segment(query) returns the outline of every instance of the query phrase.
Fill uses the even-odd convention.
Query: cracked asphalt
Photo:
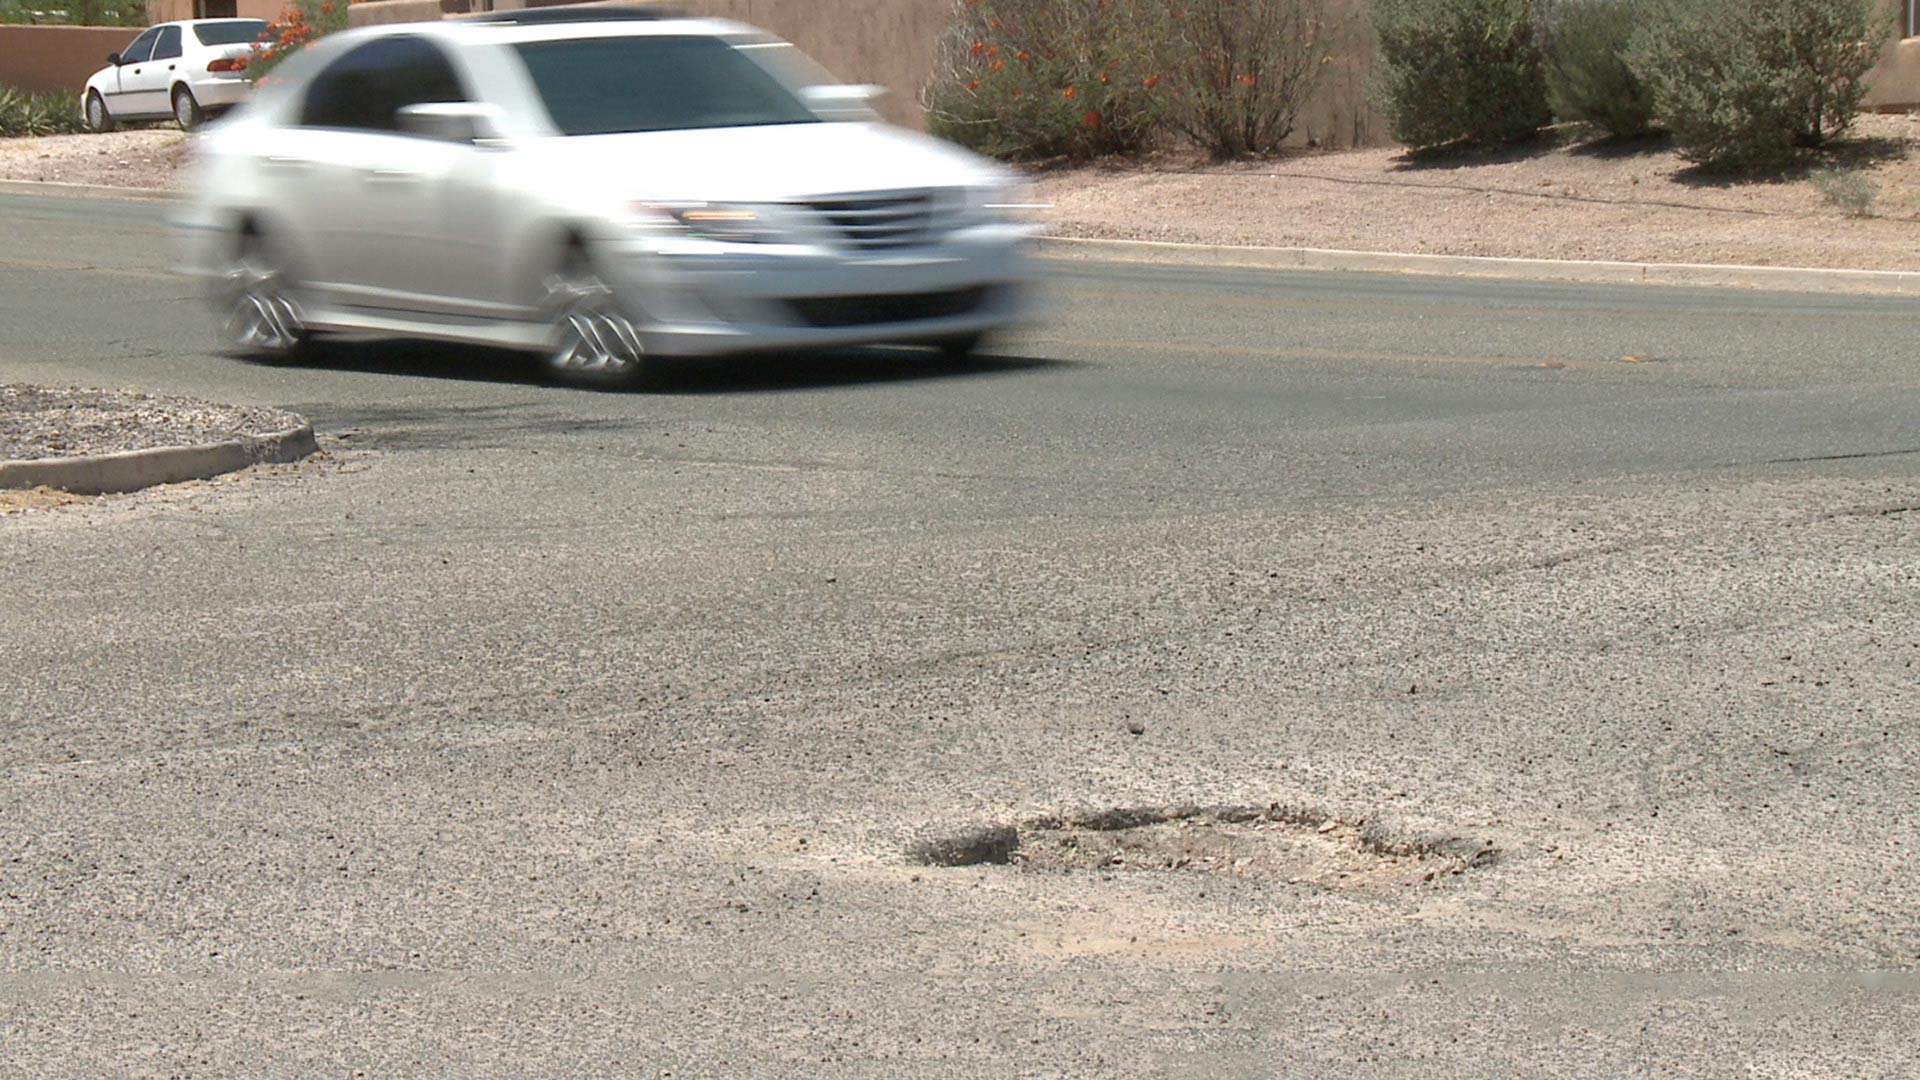
[[[971,363],[901,349],[673,366],[652,394],[591,394],[542,386],[519,357],[428,345],[338,345],[306,367],[253,367],[212,350],[209,317],[171,275],[155,206],[0,196],[0,382],[81,383],[293,409],[314,421],[326,453],[308,463],[0,518],[0,1074],[24,1076],[1326,1077],[1909,1077],[1920,1071],[1920,365],[1912,300],[1328,274],[1052,266],[1046,319]],[[1226,873],[917,866],[904,855],[917,841],[1041,816],[1187,804],[1296,807],[1383,835],[1498,849],[1492,864],[1403,887],[1345,890]]]

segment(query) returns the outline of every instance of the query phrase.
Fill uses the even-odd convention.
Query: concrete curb
[[[1543,281],[1625,283],[1757,288],[1809,292],[1864,292],[1903,295],[1920,294],[1920,272],[1742,266],[1738,265],[1636,263],[1413,254],[1306,248],[1257,247],[1055,237],[1043,237],[1038,245],[1040,256],[1053,259],[1246,268],[1388,272]]]
[[[0,193],[60,196],[78,198],[102,198],[144,202],[174,200],[178,193],[170,189],[81,184],[60,182],[0,179]]]
[[[246,436],[220,443],[181,447],[165,447],[99,455],[25,460],[0,461],[0,489],[21,489],[43,486],[82,495],[120,494],[162,484],[214,477],[259,464],[292,462],[318,451],[312,425],[303,423],[297,427],[261,436]]]

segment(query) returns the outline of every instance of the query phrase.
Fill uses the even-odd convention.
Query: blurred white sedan
[[[289,354],[317,332],[348,332],[454,340],[540,351],[553,375],[579,384],[610,385],[634,381],[649,355],[710,356],[754,349],[920,342],[962,355],[1022,314],[1031,226],[1020,218],[1021,188],[1003,168],[942,141],[881,123],[864,107],[868,89],[824,84],[792,46],[733,22],[548,7],[476,19],[362,28],[326,37],[282,66],[252,105],[198,140],[188,202],[180,212],[187,268],[213,283],[231,344],[267,357]]]
[[[260,19],[225,18],[170,22],[149,27],[122,51],[108,55],[109,65],[88,78],[82,96],[83,116],[90,130],[110,131],[118,121],[173,118],[186,131],[197,127],[205,117],[245,101],[253,88],[243,73],[249,52],[268,24]]]

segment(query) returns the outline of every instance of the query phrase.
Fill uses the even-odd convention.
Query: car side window
[[[161,28],[153,49],[152,59],[157,61],[178,58],[182,55],[180,26],[167,26]]]
[[[359,46],[331,64],[312,81],[303,102],[300,120],[301,126],[383,131],[398,131],[397,110],[411,104],[467,101],[468,97],[456,72],[442,50],[431,42],[415,37],[385,37]]]
[[[151,58],[154,44],[160,32],[160,28],[152,28],[142,33],[125,49],[121,52],[121,61],[122,65],[142,63]]]

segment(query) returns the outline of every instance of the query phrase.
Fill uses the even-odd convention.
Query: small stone
[[[1127,723],[1126,727],[1129,734],[1136,736],[1144,735],[1145,727],[1144,722],[1133,720]]]

